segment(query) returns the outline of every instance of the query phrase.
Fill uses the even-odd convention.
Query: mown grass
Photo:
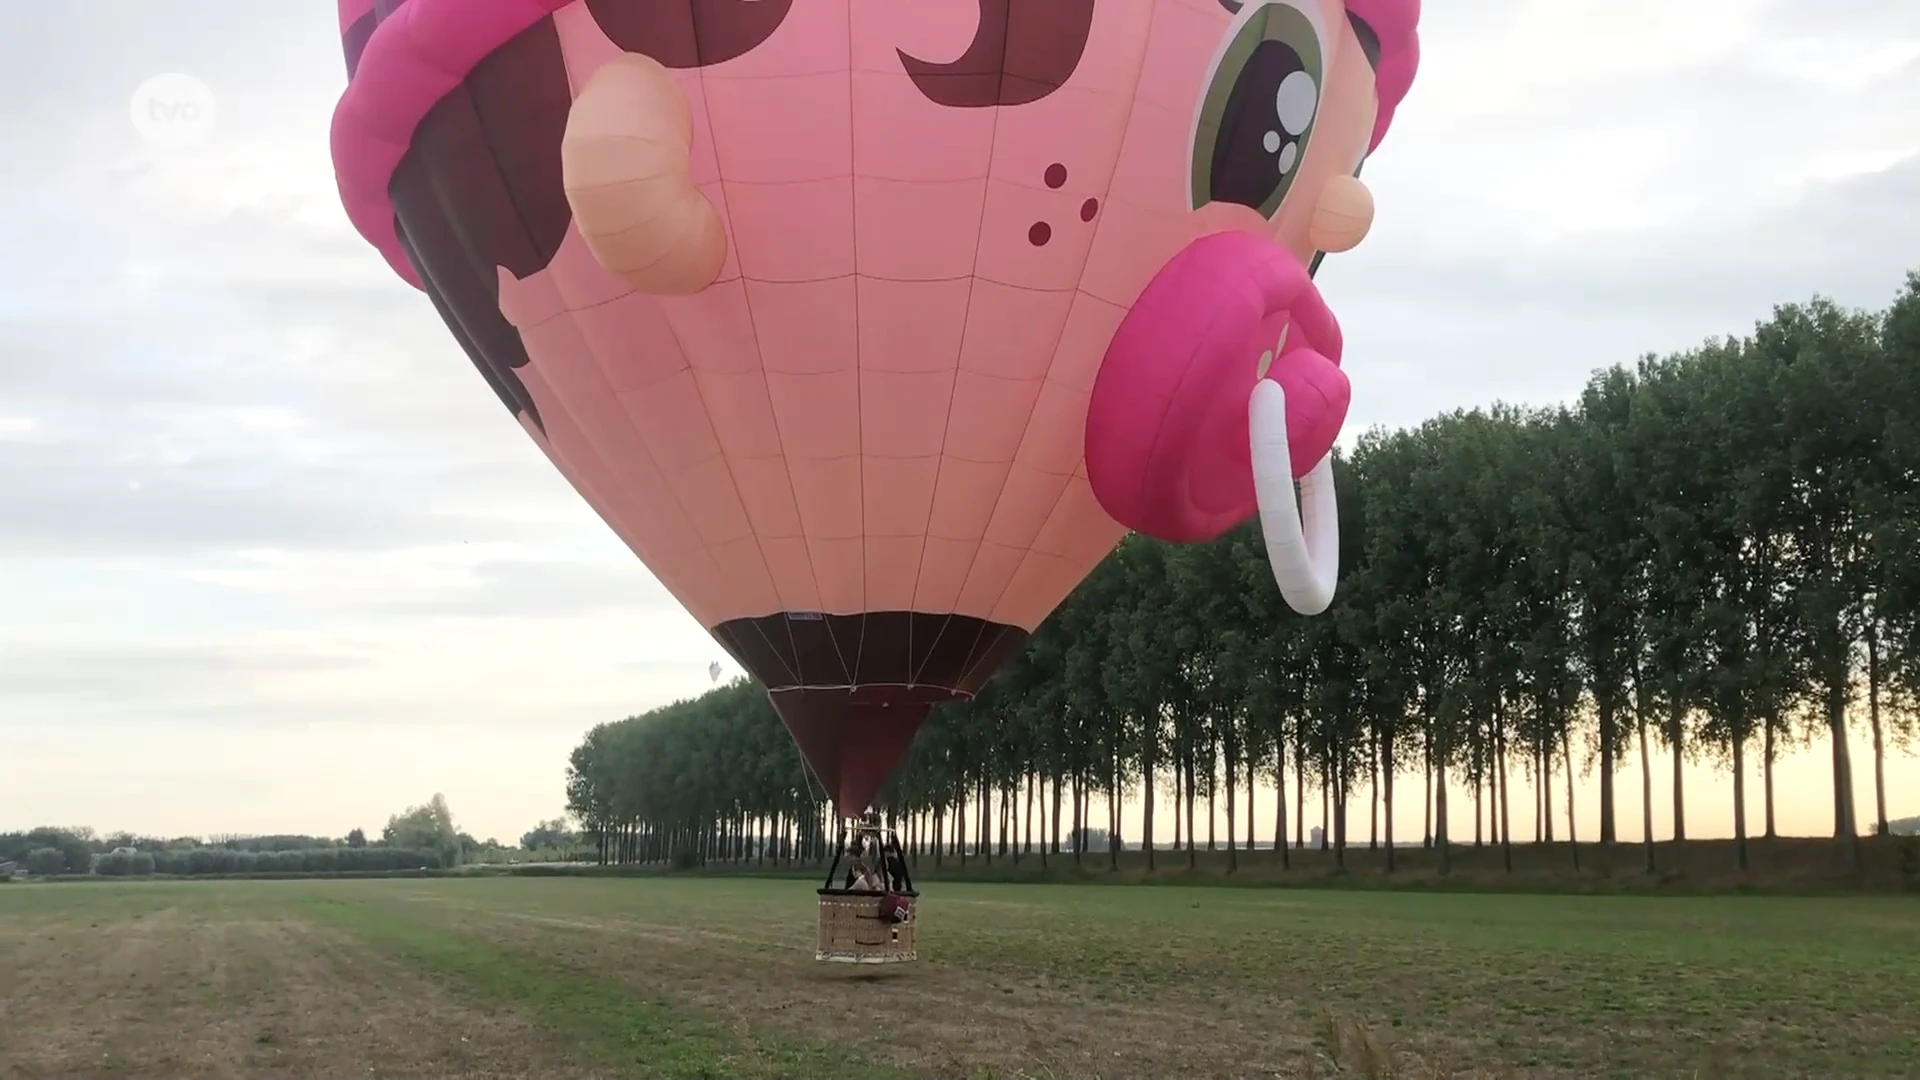
[[[944,883],[922,898],[922,963],[874,976],[812,963],[812,891],[788,881],[734,878],[480,878],[467,880],[137,884],[0,890],[0,926],[34,924],[38,933],[85,935],[148,911],[222,901],[332,927],[478,1006],[519,1011],[551,1041],[526,1043],[519,1075],[564,1068],[541,1046],[566,1045],[581,1064],[625,1076],[955,1076],[1537,1075],[1920,1076],[1920,905],[1899,897],[1807,898],[1481,895],[1145,886],[1123,889]],[[72,971],[76,1008],[91,975]]]
[[[432,921],[431,912],[338,892],[327,895],[301,897],[305,912],[345,928],[405,963],[454,983],[462,991],[528,1008],[541,1026],[562,1034],[623,1076],[673,1078],[825,1076],[852,1068],[876,1076],[876,1067],[830,1047],[728,1028],[677,1009],[665,1000],[636,997],[616,985],[559,968],[537,955],[447,931]]]

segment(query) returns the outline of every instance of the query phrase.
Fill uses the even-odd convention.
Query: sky
[[[443,791],[463,829],[508,840],[562,809],[566,754],[589,727],[702,691],[720,650],[560,478],[473,371],[423,296],[400,282],[345,221],[328,157],[328,118],[345,81],[333,5],[326,0],[129,2],[16,4],[0,54],[0,252],[0,374],[0,829],[55,823],[168,834],[305,832],[338,836]],[[1318,277],[1345,330],[1351,433],[1499,400],[1542,404],[1571,398],[1594,369],[1748,330],[1776,304],[1823,295],[1849,306],[1884,307],[1920,256],[1920,8],[1910,0],[1477,0],[1426,4],[1420,77],[1365,175],[1380,208],[1368,242],[1325,263]],[[1824,744],[1781,764],[1781,829],[1812,834],[1832,829]],[[136,123],[129,106],[143,82],[172,72],[195,77],[212,93],[195,125]],[[1729,833],[1731,779],[1701,765],[1688,776],[1690,833]],[[1902,756],[1888,763],[1892,790],[1920,793],[1920,765]],[[1862,820],[1871,817],[1871,762],[1863,740],[1854,747]],[[1638,835],[1637,768],[1623,773],[1624,834]],[[1418,796],[1398,816],[1403,834],[1418,835]],[[1578,792],[1588,829],[1598,801],[1589,778]]]

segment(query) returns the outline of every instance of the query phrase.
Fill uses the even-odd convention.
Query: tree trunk
[[[1120,809],[1121,799],[1118,750],[1114,749],[1110,754],[1110,767],[1108,793],[1109,851],[1109,869],[1117,872],[1121,848]]]
[[[1543,761],[1543,748],[1537,745],[1532,748],[1532,753],[1528,764],[1532,797],[1531,801],[1535,814],[1535,830],[1534,843],[1539,844],[1545,842],[1546,808],[1546,791],[1543,781],[1546,771]]]
[[[1253,751],[1252,743],[1250,739],[1245,759],[1246,799],[1246,849],[1250,854],[1256,849],[1255,834],[1255,797],[1256,785],[1255,762],[1256,755]]]
[[[1226,848],[1229,873],[1236,871],[1238,867],[1236,835],[1236,779],[1235,774],[1238,763],[1234,741],[1230,738],[1223,742],[1225,777],[1224,793],[1227,822],[1226,835]]]
[[[1394,784],[1396,765],[1394,754],[1395,730],[1390,727],[1380,741],[1380,756],[1379,773],[1382,778],[1382,798],[1384,822],[1385,866],[1387,873],[1393,873],[1396,869],[1396,857],[1394,827]]]
[[[1193,788],[1198,782],[1198,776],[1194,776],[1194,751],[1188,747],[1186,764],[1187,770],[1187,870],[1200,866],[1200,855],[1198,855],[1198,839],[1194,834],[1194,802],[1197,798]]]
[[[1342,871],[1346,869],[1345,859],[1348,793],[1348,760],[1343,754],[1334,767],[1334,778],[1330,786],[1335,789],[1333,817],[1329,831],[1333,833],[1333,846],[1336,869]]]
[[[1847,743],[1846,710],[1847,675],[1844,659],[1836,672],[1830,672],[1827,682],[1827,717],[1832,747],[1835,806],[1835,836],[1846,845],[1850,868],[1857,873],[1862,869],[1862,855],[1854,802],[1849,748]]]
[[[1540,749],[1540,786],[1544,825],[1544,841],[1551,845],[1555,840],[1552,800],[1552,744],[1549,737],[1548,741],[1544,742]]]
[[[1430,718],[1423,739],[1424,766],[1423,787],[1423,828],[1422,845],[1424,849],[1433,847],[1435,822],[1434,817],[1434,767],[1431,723]]]
[[[1015,826],[1013,818],[1016,807],[1013,787],[1009,785],[1001,788],[998,847],[1000,856],[1004,858],[1009,856],[1011,839]],[[1013,845],[1013,850],[1017,854],[1017,845]]]
[[[1216,773],[1217,762],[1213,747],[1209,745],[1207,749],[1206,762],[1208,766],[1208,778],[1209,786],[1205,801],[1207,809],[1208,840],[1206,849],[1210,852],[1216,850],[1217,813],[1216,794],[1219,785]]]
[[[1769,840],[1776,839],[1774,766],[1776,756],[1775,733],[1779,717],[1770,715],[1766,718],[1763,736],[1763,791],[1764,837]]]
[[[1886,792],[1884,735],[1880,711],[1880,695],[1882,679],[1877,628],[1871,621],[1866,634],[1870,725],[1871,729],[1876,805],[1875,836],[1885,836],[1890,834]]]
[[[1443,746],[1435,748],[1440,751],[1433,762],[1434,772],[1434,833],[1433,842],[1437,850],[1437,863],[1439,875],[1449,875],[1451,868],[1448,834],[1446,762]]]
[[[1155,765],[1152,739],[1143,740],[1142,751],[1142,821],[1143,829],[1141,842],[1147,868],[1150,872],[1155,869],[1156,859],[1154,838],[1156,793],[1155,788]]]
[[[1033,824],[1035,775],[1029,771],[1024,778],[1024,811],[1022,818],[1023,839],[1022,844],[1025,854],[1031,855],[1033,851]]]
[[[1305,825],[1305,774],[1306,758],[1303,735],[1296,731],[1295,754],[1295,818],[1294,822],[1295,838],[1295,847],[1304,850]]]
[[[1332,840],[1332,832],[1331,789],[1334,785],[1332,761],[1330,755],[1323,755],[1321,766],[1320,785],[1322,818],[1321,825],[1321,836],[1319,850],[1324,852],[1329,850]]]
[[[1290,857],[1287,842],[1287,801],[1285,737],[1284,728],[1276,731],[1275,745],[1276,753],[1276,795],[1274,848],[1279,854],[1282,869],[1290,869]]]
[[[1575,813],[1575,779],[1573,757],[1571,749],[1570,727],[1562,727],[1561,734],[1562,748],[1566,765],[1566,802],[1568,818],[1568,828],[1567,832],[1575,871],[1580,869],[1577,823]]]
[[[1745,770],[1744,747],[1746,739],[1736,724],[1732,738],[1734,818],[1734,825],[1737,866],[1744,873],[1749,867],[1745,802]]]
[[[1094,790],[1094,778],[1089,774],[1083,776],[1078,788],[1080,803],[1080,815],[1082,824],[1081,847],[1082,854],[1091,854],[1091,801]]]
[[[1181,774],[1181,794],[1182,804],[1178,811],[1183,815],[1185,848],[1190,854],[1197,846],[1196,828],[1197,780],[1193,764],[1193,751],[1189,749],[1183,752],[1179,767]]]
[[[1183,839],[1185,835],[1182,819],[1182,809],[1184,805],[1186,776],[1176,747],[1175,759],[1172,763],[1175,783],[1174,797],[1172,807],[1174,827],[1173,850],[1176,854],[1183,850]]]
[[[1073,851],[1073,863],[1078,866],[1081,859],[1081,847],[1087,846],[1087,805],[1081,801],[1081,781],[1078,770],[1073,775],[1073,795],[1070,799],[1073,804],[1073,832],[1068,833],[1068,845]]]
[[[979,793],[980,803],[977,826],[978,838],[978,847],[977,852],[982,858],[983,863],[990,865],[993,857],[993,829],[995,808],[992,782],[984,776],[981,781]]]
[[[1181,820],[1181,807],[1187,806],[1187,770],[1181,763],[1178,750],[1173,755],[1173,853],[1178,856],[1187,844],[1187,824]]]
[[[1495,760],[1498,785],[1496,793],[1500,817],[1498,825],[1499,841],[1502,848],[1503,865],[1505,872],[1511,873],[1513,868],[1511,838],[1511,814],[1507,751],[1507,737],[1505,729],[1505,716],[1499,718],[1495,736]]]
[[[1655,839],[1651,817],[1653,798],[1651,787],[1650,749],[1646,719],[1643,713],[1637,716],[1638,736],[1642,777],[1644,872],[1649,875],[1656,874]],[[1603,867],[1603,872],[1610,873],[1610,867]]]
[[[1483,829],[1486,818],[1486,808],[1484,800],[1484,791],[1491,779],[1485,766],[1484,755],[1480,740],[1475,736],[1472,755],[1474,806],[1474,845],[1476,849],[1483,846]]]
[[[1060,855],[1060,835],[1062,820],[1063,782],[1065,778],[1057,773],[1053,778],[1051,825],[1051,830],[1048,834],[1052,855]]]
[[[1600,824],[1600,842],[1603,848],[1609,850],[1616,841],[1616,809],[1614,775],[1615,764],[1619,756],[1617,726],[1618,718],[1613,706],[1612,693],[1599,695],[1601,699],[1598,711],[1599,734]]]
[[[1377,850],[1379,838],[1379,819],[1380,773],[1379,768],[1380,740],[1377,728],[1372,733],[1372,744],[1369,759],[1369,803],[1370,817],[1369,850]]]
[[[1669,728],[1668,735],[1672,749],[1673,797],[1674,818],[1673,829],[1673,841],[1678,845],[1686,840],[1684,793],[1684,748],[1685,736],[1684,723],[1685,711],[1682,705],[1673,703],[1670,707]]]
[[[959,864],[963,869],[967,864],[968,850],[970,837],[966,827],[966,796],[963,788],[960,796],[956,799],[955,814],[954,844],[959,858]]]

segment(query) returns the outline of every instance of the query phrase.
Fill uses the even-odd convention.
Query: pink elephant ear
[[[1350,389],[1337,363],[1342,348],[1339,327],[1301,263],[1282,247],[1258,236],[1234,230],[1198,238],[1160,270],[1122,321],[1105,355],[1090,397],[1085,449],[1089,484],[1102,507],[1122,525],[1157,538],[1180,542],[1208,541],[1252,516],[1256,509],[1248,428],[1249,400],[1265,354],[1271,363],[1267,373],[1286,390],[1289,446],[1295,477],[1307,472],[1328,453],[1346,416]],[[1284,330],[1286,343],[1273,356]]]

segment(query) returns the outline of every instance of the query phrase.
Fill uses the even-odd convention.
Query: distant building
[[[1324,841],[1325,834],[1323,828],[1319,826],[1313,826],[1309,831],[1309,846],[1315,848],[1321,847]]]

